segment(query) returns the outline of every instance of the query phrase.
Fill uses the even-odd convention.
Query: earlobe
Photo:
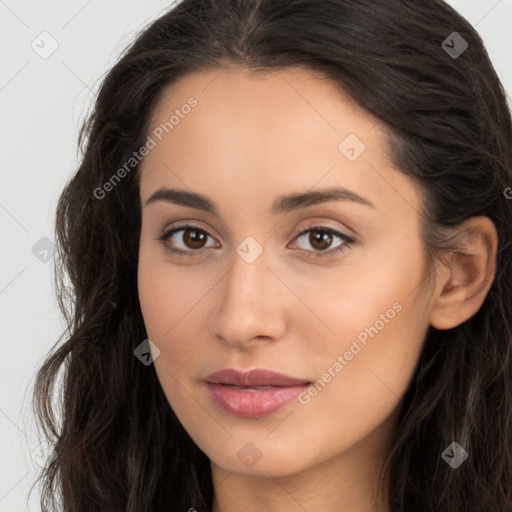
[[[481,216],[468,219],[458,230],[459,249],[449,254],[443,267],[439,269],[436,281],[437,285],[433,296],[430,317],[430,322],[433,327],[440,330],[453,328],[470,318],[479,310],[485,299],[494,279],[496,268],[496,261],[498,238],[494,224],[488,217]]]

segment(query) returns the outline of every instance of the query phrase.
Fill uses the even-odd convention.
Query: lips
[[[247,371],[241,371],[234,369],[224,369],[207,376],[206,381],[210,383],[232,385],[242,387],[277,386],[291,386],[309,384],[310,382],[306,380],[291,377],[287,375],[264,369],[255,369]]]
[[[253,418],[268,415],[282,408],[293,400],[311,384],[308,380],[291,377],[283,374],[263,369],[255,369],[243,372],[235,369],[223,369],[210,375],[205,379],[211,399],[222,411],[234,416]]]

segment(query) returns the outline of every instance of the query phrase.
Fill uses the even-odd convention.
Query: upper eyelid
[[[209,236],[215,239],[216,237],[210,233],[210,231],[205,228],[196,225],[190,224],[186,224],[182,225],[174,226],[173,227],[166,229],[163,230],[163,236],[168,236],[173,235],[180,231],[192,229],[196,229],[205,233]]]
[[[328,225],[324,225],[320,223],[321,224],[315,224],[312,226],[298,230],[294,232],[294,236],[296,237],[305,233],[309,231],[317,230],[320,231],[332,231],[336,233],[338,233],[347,237],[347,239],[351,237],[344,231],[342,229],[333,227]]]
[[[322,229],[331,229],[339,232],[348,238],[355,240],[360,239],[360,234],[357,230],[350,226],[350,215],[348,218],[340,212],[327,211],[316,215],[312,215],[307,219],[297,219],[299,225],[304,225],[303,222],[313,222],[312,226],[308,226],[299,230],[295,230],[290,234],[296,236],[302,231],[316,227],[322,227]],[[200,219],[188,219],[185,217],[174,222],[182,223],[168,228],[164,228],[163,232],[168,232],[174,229],[189,225],[207,232],[211,237],[218,238],[210,233],[210,229],[200,226],[204,222]],[[221,224],[229,231],[228,236],[228,242],[233,231],[223,223]],[[343,226],[330,225],[328,223],[339,223]]]

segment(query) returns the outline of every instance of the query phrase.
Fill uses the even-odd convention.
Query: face
[[[143,162],[140,177],[142,216],[138,277],[140,303],[149,340],[160,350],[154,366],[169,403],[187,432],[215,466],[237,473],[260,475],[291,475],[340,456],[374,439],[380,449],[390,433],[401,400],[411,380],[429,324],[431,293],[425,275],[425,258],[419,227],[420,192],[404,174],[393,168],[387,158],[382,125],[358,107],[331,82],[300,68],[258,75],[238,68],[190,73],[169,90],[154,111],[150,126],[151,148]],[[221,375],[217,384],[205,382],[212,373],[228,368],[241,371],[264,369],[295,378],[297,382],[272,380],[268,375],[254,375],[255,380],[232,381]]]

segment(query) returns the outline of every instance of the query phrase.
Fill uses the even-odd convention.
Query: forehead
[[[376,171],[384,166],[389,167],[382,123],[361,108],[336,84],[317,73],[301,68],[290,68],[261,72],[229,67],[225,69],[204,70],[188,74],[166,89],[151,118],[148,134],[154,138],[155,146],[144,159],[141,168],[141,198],[148,197],[156,186],[177,185],[210,195],[209,190],[222,189],[246,196],[248,203],[278,190],[290,191],[290,187],[305,190],[315,187],[341,185],[375,197],[375,204],[383,194],[389,193],[389,186]],[[354,160],[346,151],[353,149],[360,155]],[[395,182],[406,178],[395,173],[390,179]]]
[[[276,70],[254,70],[236,67],[197,71],[187,74],[165,90],[152,115],[150,126],[157,126],[161,123],[169,120],[173,113],[181,114],[179,122],[181,128],[174,126],[170,132],[171,137],[178,141],[181,135],[187,135],[187,127],[193,125],[196,138],[218,138],[227,132],[232,139],[235,130],[239,140],[244,140],[246,147],[251,139],[255,144],[268,141],[300,140],[309,134],[332,138],[336,142],[346,129],[362,134],[378,124],[377,119],[361,108],[333,81],[317,72],[299,67]],[[184,114],[178,111],[189,110],[186,106],[192,97],[198,102],[191,111]],[[217,128],[215,132],[209,131],[213,127]]]

